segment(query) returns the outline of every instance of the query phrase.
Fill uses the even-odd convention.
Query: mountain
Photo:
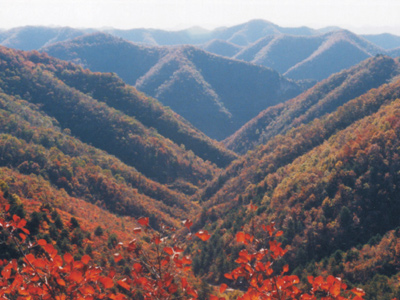
[[[358,271],[347,279],[350,285],[364,282],[374,294],[381,293],[388,297],[399,291],[390,281],[396,279],[399,265],[390,254],[383,250],[375,255],[362,257],[363,252],[371,254],[373,246],[376,252],[379,244],[384,248],[397,243],[396,235],[400,224],[398,217],[400,210],[398,176],[400,169],[398,162],[399,149],[400,81],[398,75],[389,82],[348,101],[330,113],[275,137],[233,163],[205,189],[197,195],[205,212],[197,220],[200,227],[211,220],[219,220],[209,227],[221,243],[222,247],[199,247],[200,254],[194,263],[199,273],[208,274],[212,280],[223,281],[224,273],[231,267],[230,254],[241,249],[232,249],[236,232],[250,230],[272,222],[284,232],[280,242],[289,246],[289,252],[281,265],[288,263],[291,270],[296,274],[304,276],[329,269],[336,276],[341,276],[350,269]],[[384,279],[392,288],[379,287],[378,282]],[[209,264],[205,258],[210,255],[213,250],[213,256],[218,258]],[[386,268],[368,269],[381,261]],[[363,274],[370,274],[376,276],[366,278]],[[255,210],[249,210],[250,203]]]
[[[240,46],[245,46],[250,44],[267,35],[275,34],[310,35],[318,34],[318,31],[307,27],[291,28],[281,27],[265,20],[252,20],[245,23],[229,27],[223,27],[210,31],[202,29],[191,28],[178,31],[168,31],[153,29],[140,29],[120,30],[112,29],[104,31],[111,34],[133,42],[154,45],[174,45],[191,44],[193,45],[207,43],[215,39],[222,40]]]
[[[272,68],[290,78],[297,79],[310,79],[321,80],[328,77],[332,74],[352,66],[371,56],[378,54],[387,54],[385,50],[350,32],[345,30],[341,30],[320,35],[306,36],[280,35],[267,36],[261,39],[237,53],[233,58],[250,62]]]
[[[245,61],[272,68],[290,78],[298,80],[303,79],[322,80],[334,73],[350,67],[371,56],[378,54],[383,54],[397,57],[399,51],[392,48],[398,48],[397,37],[390,34],[358,36],[348,31],[332,27],[315,30],[307,27],[285,28],[264,20],[253,20],[248,22],[230,27],[217,28],[211,31],[196,27],[178,31],[169,31],[154,29],[132,29],[128,30],[110,29],[99,30],[93,29],[74,29],[66,27],[55,28],[30,26],[11,29],[0,32],[0,44],[6,46],[24,50],[41,49],[58,42],[68,41],[73,38],[100,31],[140,44],[152,46],[195,45],[211,53]],[[376,41],[377,45],[367,40]],[[126,80],[125,76],[119,75]],[[390,50],[386,48],[392,46]]]
[[[175,224],[179,214],[194,208],[192,204],[186,201],[185,196],[181,193],[173,191],[162,185],[145,177],[134,168],[123,163],[117,158],[84,143],[70,134],[68,129],[61,130],[57,121],[45,113],[37,106],[16,96],[8,95],[2,92],[0,96],[0,145],[1,151],[0,164],[1,168],[0,179],[5,181],[13,191],[21,197],[31,199],[29,205],[49,203],[60,209],[71,212],[79,207],[88,206],[84,202],[96,204],[99,208],[90,210],[95,212],[105,208],[116,214],[135,216],[152,216],[153,221],[164,222]],[[174,212],[170,208],[175,206]]]
[[[29,26],[25,26],[2,31],[0,33],[0,45],[12,48],[23,50],[37,50],[45,46],[56,42],[63,41],[77,37],[82,35],[91,31],[92,30],[82,30],[66,27],[59,27]]]
[[[265,143],[278,134],[284,134],[294,128],[298,127],[335,110],[348,101],[358,96],[391,80],[400,73],[400,68],[397,61],[387,56],[377,56],[367,60],[352,68],[333,75],[317,84],[312,88],[292,99],[282,104],[268,108],[250,121],[234,134],[224,141],[225,145],[230,149],[241,154],[253,149],[257,146]]]
[[[156,46],[171,45],[182,45],[187,44],[198,45],[210,42],[216,39],[222,40],[236,44],[238,46],[248,45],[267,35],[274,34],[311,35],[318,34],[318,31],[307,27],[291,28],[281,27],[270,22],[262,20],[253,20],[236,26],[219,28],[211,31],[198,27],[194,27],[182,30],[174,31],[141,28],[124,30],[118,29],[76,29],[63,27],[26,26],[0,31],[0,45],[23,50],[36,50],[56,42],[63,41],[86,34],[99,31],[111,34],[133,42],[138,43]]]
[[[78,63],[94,71],[109,72],[115,72],[124,80],[138,89],[155,98],[182,116],[210,137],[218,139],[222,139],[233,133],[262,110],[270,106],[288,99],[300,93],[304,88],[297,83],[286,79],[273,70],[248,63],[230,59],[208,53],[192,46],[168,47],[154,47],[138,45],[102,33],[98,33],[77,38],[68,42],[55,44],[42,49],[52,56]]]
[[[126,84],[113,74],[105,74],[93,73],[73,64],[60,61],[38,52],[20,52],[2,47],[1,52],[1,76],[0,87],[3,92],[13,97],[19,97],[41,107],[41,111],[56,121],[61,128],[65,129],[81,141],[114,155],[127,165],[135,168],[146,177],[180,191],[191,194],[207,180],[211,179],[214,173],[219,169],[209,161],[205,161],[186,148],[185,144],[209,152],[202,154],[224,165],[236,157],[214,141],[210,140],[173,112],[163,107],[156,101],[145,96]],[[170,137],[180,141],[179,145],[171,140],[160,134],[161,130]]]
[[[400,46],[400,36],[395,35],[387,33],[382,33],[384,34],[378,34],[372,35],[374,34],[366,35],[361,35],[363,38],[385,49],[389,50],[395,48],[399,48]]]
[[[299,35],[303,36],[312,35],[318,34],[318,31],[312,29],[307,27],[289,28],[281,27],[270,22],[263,20],[252,20],[245,23],[230,27],[226,28],[219,28],[214,30],[214,37],[223,40],[236,44],[240,46],[245,46],[249,45],[262,38],[268,35],[277,35],[282,34]]]

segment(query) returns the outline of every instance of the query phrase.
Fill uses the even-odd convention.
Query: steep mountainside
[[[372,88],[376,88],[390,80],[400,72],[400,68],[399,63],[395,60],[386,56],[377,56],[367,60],[352,68],[333,75],[297,97],[282,104],[269,108],[250,121],[233,135],[224,141],[228,148],[242,154],[253,149],[258,145],[263,144],[278,134],[284,134],[291,129],[300,126],[335,110],[348,101],[366,92]]]
[[[368,257],[350,256],[362,249],[366,253],[369,246],[380,243],[379,235],[392,238],[391,243],[396,243],[393,233],[399,226],[400,203],[398,198],[400,165],[398,161],[400,154],[400,80],[397,76],[390,82],[349,101],[331,113],[274,138],[234,163],[198,196],[205,208],[203,218],[199,218],[198,225],[207,224],[207,216],[216,221],[211,228],[225,246],[221,248],[225,249],[232,243],[235,232],[240,231],[243,224],[247,230],[275,220],[275,225],[284,230],[281,242],[290,245],[290,253],[286,259],[292,269],[304,270],[305,266],[312,275],[316,270],[315,261],[321,261],[321,269],[335,265],[327,262],[334,259],[342,265],[342,269],[335,269],[335,274],[343,274],[345,267],[352,268],[353,264],[344,264],[358,259],[367,261]],[[201,270],[218,270],[218,275],[212,274],[213,280],[220,280],[230,264],[228,254],[213,254],[219,258],[210,264],[205,260],[211,249],[203,247],[195,265]],[[350,278],[350,283],[367,282],[377,285],[376,278],[363,278],[369,263],[357,267],[360,271]],[[375,274],[388,276],[395,280],[398,266],[384,263],[386,269],[375,269]],[[394,290],[377,287],[375,293],[387,293],[386,298]],[[259,207],[255,212],[246,212],[246,203]]]
[[[199,186],[212,177],[216,169],[210,162],[206,162],[191,151],[185,149],[184,142],[191,144],[199,144],[213,159],[228,162],[235,157],[219,145],[205,137],[171,111],[164,108],[154,100],[149,99],[124,83],[113,74],[99,74],[86,71],[75,65],[57,60],[36,52],[18,52],[5,48],[1,48],[1,76],[0,87],[4,93],[27,100],[40,106],[42,112],[55,119],[62,128],[66,129],[82,141],[114,155],[128,165],[134,167],[147,177],[185,192],[190,193]],[[156,131],[159,126],[167,134],[183,141],[181,147]]]
[[[235,55],[234,58],[251,62],[273,68],[279,72],[290,78],[297,79],[312,79],[321,80],[336,72],[354,65],[371,56],[378,54],[387,54],[385,50],[350,32],[345,30],[330,32],[322,35],[308,36],[278,35],[265,37],[259,40],[255,43],[245,48]]]
[[[233,133],[262,110],[299,94],[303,88],[296,83],[283,78],[275,71],[244,62],[225,58],[211,54],[191,46],[173,47],[175,48],[141,46],[104,34],[93,34],[75,39],[69,42],[56,44],[42,49],[53,56],[70,61],[78,62],[84,66],[96,71],[109,72],[115,72],[128,83],[133,85],[140,90],[158,99],[212,138],[222,139]]]
[[[179,214],[191,211],[194,206],[186,200],[183,194],[175,192],[160,184],[145,177],[134,168],[123,163],[117,158],[84,143],[71,135],[68,129],[61,130],[57,121],[46,114],[38,106],[21,99],[17,96],[11,96],[1,92],[0,97],[0,142],[1,154],[0,159],[1,173],[0,180],[5,180],[18,195],[40,204],[49,203],[60,209],[67,211],[74,209],[73,205],[83,201],[105,208],[114,213],[122,215],[141,216],[152,216],[153,221],[166,222],[172,224],[179,218]],[[4,77],[0,77],[3,83]]]

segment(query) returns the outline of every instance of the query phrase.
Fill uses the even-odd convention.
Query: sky
[[[136,28],[156,28],[174,30],[197,26],[210,29],[222,26],[230,26],[246,22],[253,19],[263,19],[284,27],[308,26],[316,29],[328,26],[337,26],[351,30],[356,33],[374,33],[389,32],[400,36],[400,0],[0,0],[0,28],[7,29],[26,25],[67,26],[78,28],[98,28],[111,27],[123,29]]]

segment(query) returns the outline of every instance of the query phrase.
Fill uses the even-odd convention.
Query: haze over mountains
[[[194,28],[178,31],[170,31],[151,29],[137,29],[125,30],[109,29],[102,31],[132,42],[154,46],[191,44],[216,54],[246,61],[270,67],[290,78],[299,79],[313,79],[320,80],[326,78],[331,74],[352,66],[368,57],[378,54],[384,54],[395,57],[399,54],[400,38],[394,35],[387,34],[359,36],[348,31],[335,27],[324,28],[319,30],[306,27],[292,28],[285,28],[263,20],[255,20],[242,24],[225,28],[220,28],[210,31],[199,28]],[[23,27],[9,30],[0,33],[0,44],[23,50],[37,50],[59,41],[63,41],[95,31],[95,29],[84,29],[33,27]],[[335,62],[334,57],[340,57],[339,63]],[[323,65],[325,68],[318,68],[317,65]]]
[[[157,46],[169,45],[192,44],[202,44],[210,41],[216,39],[224,40],[242,46],[246,46],[267,35],[283,34],[304,35],[318,34],[318,31],[307,27],[293,28],[284,28],[267,21],[261,20],[254,20],[249,22],[231,27],[225,28],[218,28],[212,31],[196,27],[178,31],[170,31],[154,29],[132,29],[128,30],[106,29],[101,31],[120,37],[133,42]],[[0,33],[0,44],[11,47],[23,50],[37,50],[55,39],[59,41],[66,40],[73,36],[64,35],[66,31],[70,35],[76,35],[93,32],[96,29],[86,29],[78,30],[70,28],[52,28],[28,26],[4,31]],[[39,32],[43,38],[35,40],[36,36]]]
[[[134,86],[139,90],[160,100],[164,105],[168,106],[212,138],[222,139],[232,134],[245,123],[258,114],[259,111],[288,99],[298,94],[304,89],[302,85],[283,77],[276,71],[263,67],[211,54],[192,46],[166,47],[157,47],[137,45],[103,33],[96,33],[46,47],[42,50],[58,58],[78,63],[94,71],[109,72],[115,72],[128,83]]]

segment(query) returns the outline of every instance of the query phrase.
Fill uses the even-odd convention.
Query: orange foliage
[[[266,299],[264,300],[280,299],[278,300],[289,299],[314,300],[318,299],[331,300],[336,299],[345,300],[349,299],[356,300],[361,300],[365,294],[363,290],[356,288],[346,292],[347,286],[339,279],[329,275],[326,279],[320,276],[315,278],[311,276],[307,277],[311,287],[308,292],[302,291],[299,287],[300,279],[295,275],[286,275],[290,269],[286,264],[280,273],[276,272],[273,267],[275,261],[282,257],[287,251],[274,239],[282,235],[282,231],[277,231],[273,223],[262,227],[264,239],[256,238],[248,233],[238,232],[236,235],[237,242],[245,244],[247,247],[239,252],[239,257],[235,262],[241,265],[231,272],[224,274],[226,278],[232,280],[245,280],[248,286],[247,290],[238,300]],[[226,283],[220,286],[220,292],[223,293],[227,287]],[[265,248],[266,244],[270,247]],[[213,299],[219,299],[215,296]]]

